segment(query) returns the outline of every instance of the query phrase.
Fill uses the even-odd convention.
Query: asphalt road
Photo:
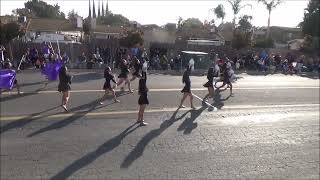
[[[258,179],[319,179],[319,79],[294,76],[274,75],[263,76],[239,75],[234,85],[234,96],[229,97],[229,90],[218,92],[210,102],[215,108],[202,104],[201,99],[207,92],[202,86],[206,81],[206,76],[192,76],[192,83],[196,110],[184,109],[176,110],[182,95],[180,91],[183,87],[180,76],[160,75],[148,75],[148,81],[150,105],[146,109],[145,120],[150,124],[144,128],[135,125],[138,97],[137,93],[118,92],[120,103],[112,103],[111,98],[103,105],[99,105],[98,101],[102,94],[101,88],[103,84],[102,74],[93,72],[73,72],[75,76],[69,105],[70,113],[64,113],[59,104],[61,100],[56,87],[58,82],[53,82],[45,89],[41,89],[44,78],[37,72],[23,72],[17,75],[23,93],[20,97],[14,92],[4,92],[1,96],[1,172],[1,179],[172,179],[237,179],[241,178]],[[137,80],[132,86],[137,89]],[[187,100],[185,105],[189,105]]]

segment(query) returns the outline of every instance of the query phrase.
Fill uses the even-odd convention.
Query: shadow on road
[[[76,112],[72,115],[71,116],[64,119],[56,122],[48,126],[38,130],[26,136],[28,137],[32,137],[45,132],[53,130],[62,128],[72,123],[78,119],[85,116],[88,113],[95,109],[99,102],[99,100],[95,100],[91,102],[74,108],[70,109],[70,111],[74,111],[83,109],[88,108],[90,109],[84,111],[78,112]]]
[[[51,108],[50,108],[46,110],[36,113],[34,113],[24,118],[7,123],[3,126],[1,126],[1,129],[0,134],[1,134],[12,129],[19,128],[23,127],[24,126],[29,123],[30,123],[35,120],[40,119],[47,116],[48,115],[44,115],[40,116],[42,114],[58,108],[60,106],[56,106]]]
[[[178,128],[177,131],[184,131],[183,134],[190,134],[192,131],[193,130],[197,127],[197,123],[193,122],[201,115],[201,113],[207,108],[203,106],[199,109],[195,110],[191,110],[190,113],[191,113],[190,117],[185,119]]]
[[[93,80],[102,79],[103,77],[104,76],[100,73],[92,72],[88,72],[90,73],[79,74],[75,75],[73,79],[72,80],[73,83],[78,83],[87,82]]]
[[[137,127],[133,128],[136,124],[133,124],[126,129],[118,135],[109,140],[97,148],[96,150],[91,152],[87,154],[81,158],[75,161],[71,164],[55,175],[50,179],[54,180],[58,180],[65,179],[69,177],[74,173],[80,169],[88,165],[94,161],[99,157],[102,155],[111,151],[115,148],[120,145],[122,140],[128,135],[141,126],[135,126]]]
[[[217,108],[217,109],[221,109],[224,105],[224,103],[220,92],[222,91],[220,90],[215,90],[213,100],[213,104],[211,105]]]
[[[110,103],[102,106],[96,107],[99,105],[100,99],[100,98],[89,103],[73,108],[69,110],[71,112],[80,110],[84,109],[88,109],[87,110],[78,112],[76,112],[72,115],[71,116],[64,119],[56,122],[50,125],[32,133],[27,136],[28,137],[32,137],[45,132],[62,128],[85,116],[88,113],[94,110],[102,108],[110,105],[114,103],[113,101]],[[122,96],[130,93],[127,92],[121,93],[121,92],[116,96]]]
[[[33,92],[28,93],[24,93],[19,95],[18,94],[10,95],[3,97],[2,96],[4,95],[0,94],[1,103],[2,102],[3,102],[11,100],[18,98],[21,98],[29,96],[39,94],[37,93],[43,89],[44,88],[40,88],[38,89]]]
[[[158,129],[155,129],[146,134],[138,143],[135,147],[127,156],[120,166],[122,168],[127,168],[137,159],[142,155],[145,148],[150,142],[161,134],[168,128],[177,121],[181,119],[189,113],[191,111],[188,111],[184,113],[178,118],[176,118],[177,112],[178,114],[178,108],[173,114],[170,119],[163,122]]]

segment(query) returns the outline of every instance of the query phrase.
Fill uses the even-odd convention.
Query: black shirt
[[[113,75],[108,73],[105,73],[104,76],[106,82],[109,83],[111,82],[109,81],[113,81],[115,84],[116,82]]]

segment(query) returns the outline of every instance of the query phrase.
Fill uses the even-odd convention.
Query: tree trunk
[[[268,25],[267,30],[266,39],[269,39],[270,37],[270,22],[271,8],[269,11],[268,21]]]

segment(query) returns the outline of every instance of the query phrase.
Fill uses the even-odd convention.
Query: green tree
[[[2,24],[0,22],[0,44],[5,45],[3,44],[8,44],[9,48],[9,50],[10,58],[13,59],[13,55],[11,45],[11,41],[15,38],[19,36],[21,36],[25,33],[20,29],[20,25],[19,25],[15,22],[10,22],[12,23]]]
[[[319,41],[314,43],[320,44],[320,27],[319,29],[320,23],[320,2],[317,0],[310,0],[310,1],[307,8],[306,7],[303,20],[304,21],[300,23],[300,25],[302,28],[303,33],[306,35],[310,35],[314,38],[317,38],[318,40]]]
[[[90,27],[90,21],[87,19],[85,19],[83,25],[83,32],[87,35],[91,34],[90,33],[91,28]]]
[[[241,17],[240,18],[238,24],[237,30],[238,28],[241,31],[246,33],[251,31],[252,27],[252,25],[250,21],[252,18],[252,16],[245,15]]]
[[[236,17],[240,11],[242,9],[247,6],[252,7],[250,4],[241,5],[242,0],[227,0],[231,6],[233,11],[234,16],[233,19],[233,25],[235,28]]]
[[[267,30],[266,39],[269,39],[270,37],[270,19],[271,11],[277,7],[278,5],[282,3],[282,0],[258,0],[258,2],[262,2],[266,7],[268,11],[268,25]]]
[[[240,18],[238,24],[234,32],[234,35],[232,41],[232,47],[237,49],[244,48],[250,45],[251,43],[251,33],[252,25],[250,21],[252,18],[251,16],[245,15],[241,17]]]
[[[128,31],[126,35],[123,37],[119,39],[119,41],[120,45],[125,47],[130,48],[136,45],[137,44],[143,44],[144,40],[143,39],[143,34],[141,32],[135,31]]]
[[[114,26],[123,26],[128,25],[130,21],[129,20],[129,19],[120,14],[114,14],[110,13],[106,16],[100,17],[97,18],[97,24],[102,24]]]
[[[178,30],[181,30],[182,26],[183,18],[179,16],[177,26],[178,26]]]
[[[176,31],[176,24],[174,23],[166,23],[168,24],[164,25],[164,27],[167,31],[172,32]]]
[[[194,28],[203,27],[203,23],[197,18],[188,18],[188,19],[182,22],[182,26],[185,28]]]
[[[62,12],[60,12],[60,6],[57,5],[59,4],[51,5],[46,3],[46,2],[39,0],[32,0],[25,3],[24,4],[25,8],[18,9],[14,10],[14,13],[21,16],[36,17],[46,18],[65,19],[65,14]]]
[[[73,11],[75,10],[73,8],[68,14],[68,19],[71,20],[75,19],[78,15],[79,16],[77,12]]]
[[[13,22],[5,24],[1,24],[0,33],[0,44],[4,44],[8,43],[15,38],[24,34],[22,33],[24,32],[20,31],[20,27],[17,23]]]
[[[214,12],[217,18],[221,19],[222,20],[222,24],[223,23],[225,16],[225,12],[224,8],[222,4],[219,4],[215,9],[214,7]]]

